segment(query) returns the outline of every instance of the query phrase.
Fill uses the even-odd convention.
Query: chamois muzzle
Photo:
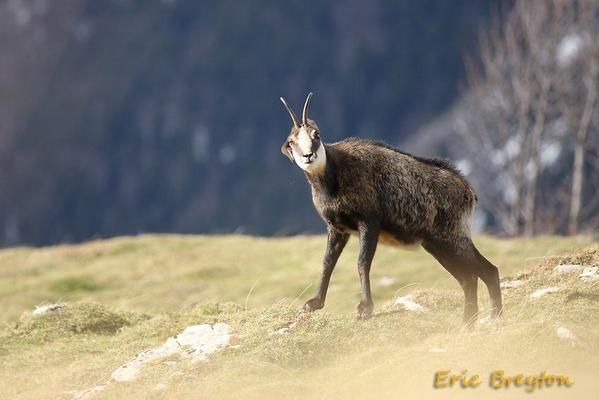
[[[311,153],[305,154],[303,156],[304,163],[309,164],[316,159],[317,156],[316,153],[312,152]]]

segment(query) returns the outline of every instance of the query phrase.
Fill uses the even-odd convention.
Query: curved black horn
[[[291,107],[287,104],[286,100],[282,97],[280,97],[281,102],[283,103],[289,114],[292,120],[295,127],[298,128],[300,127],[300,124],[297,118],[297,117]]]
[[[310,92],[307,97],[304,106],[302,116],[302,121],[304,126],[306,126],[308,122],[308,109],[310,101],[314,93]]]

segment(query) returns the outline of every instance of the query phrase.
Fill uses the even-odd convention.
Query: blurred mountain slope
[[[321,230],[304,177],[280,155],[279,148],[291,125],[277,97],[283,95],[298,109],[309,89],[315,92],[312,115],[319,122],[326,142],[349,136],[371,136],[397,144],[423,122],[442,111],[456,96],[456,88],[463,76],[462,54],[476,43],[476,31],[498,1],[427,1],[325,2],[141,1],[9,0],[0,4],[0,190],[0,242],[41,244],[147,231],[209,232],[240,231],[262,234],[282,234]]]

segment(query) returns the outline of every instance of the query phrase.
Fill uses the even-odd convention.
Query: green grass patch
[[[102,289],[102,287],[92,278],[88,276],[80,276],[78,277],[68,277],[60,279],[51,284],[51,290],[59,294],[64,294],[62,295],[71,294],[74,292],[94,292]]]

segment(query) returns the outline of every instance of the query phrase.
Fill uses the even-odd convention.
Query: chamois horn
[[[298,128],[300,127],[300,124],[294,112],[283,97],[280,97],[281,102],[283,103],[289,114],[292,120],[295,127]]]
[[[303,108],[302,118],[302,122],[304,126],[307,126],[308,122],[308,109],[310,101],[314,93],[310,92],[307,97]]]

